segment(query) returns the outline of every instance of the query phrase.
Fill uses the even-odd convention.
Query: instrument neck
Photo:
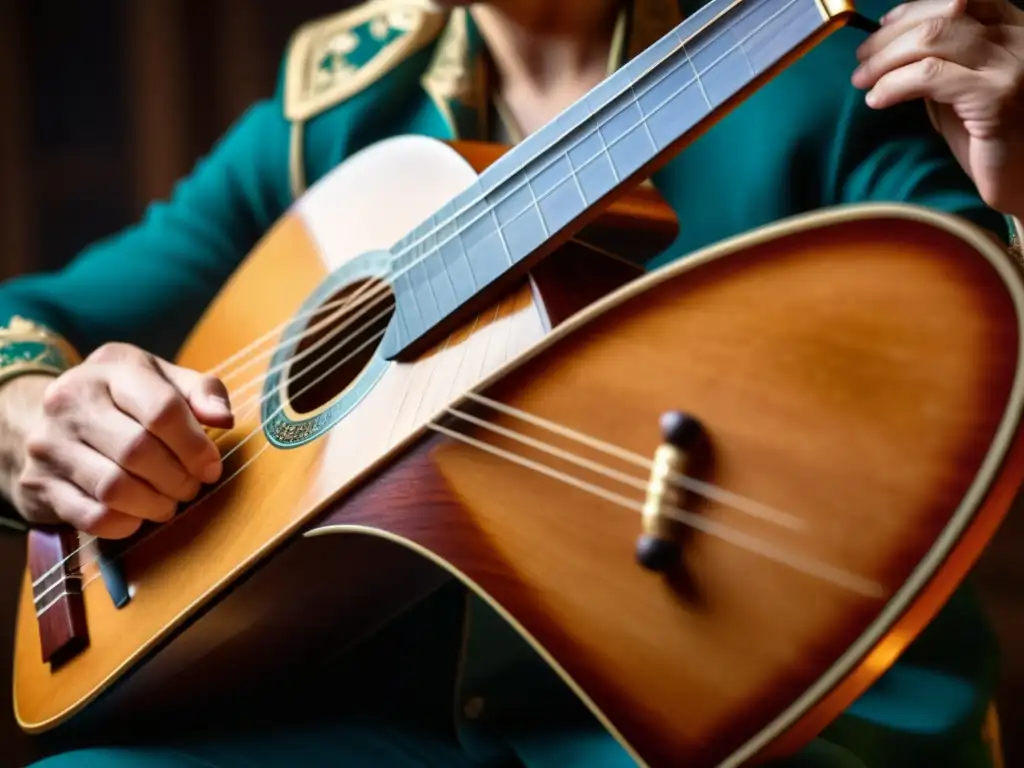
[[[823,34],[832,23],[820,0],[712,0],[490,166],[474,184],[392,248],[393,287],[396,295],[396,316],[382,342],[381,354],[388,359],[418,355],[454,323],[465,319],[589,221],[619,192],[653,172],[755,85]]]

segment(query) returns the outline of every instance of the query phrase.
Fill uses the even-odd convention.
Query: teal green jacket
[[[22,277],[0,286],[0,323],[18,314],[60,333],[83,354],[110,340],[129,342],[171,359],[202,312],[254,245],[302,191],[359,149],[391,135],[413,133],[445,139],[515,135],[515,126],[502,123],[488,91],[486,53],[467,13],[456,11],[449,17],[415,10],[420,4],[380,0],[305,27],[293,38],[274,97],[254,104],[164,202],[154,203],[139,223],[85,250],[60,272]],[[715,242],[792,215],[826,206],[867,201],[908,201],[964,216],[1010,242],[1009,222],[985,206],[918,104],[872,112],[849,82],[862,33],[843,29],[773,80],[651,179],[679,216],[682,230],[672,246],[648,265],[653,269]],[[824,765],[989,765],[981,733],[994,686],[995,646],[973,599],[961,592],[942,616],[894,668],[800,758],[809,761],[828,751]],[[515,633],[480,602],[470,599],[472,619],[459,686],[458,726],[465,748],[485,762],[513,751],[529,765],[631,766],[627,753],[589,717],[562,717],[574,705],[567,690]],[[616,66],[675,24],[674,8],[663,0],[636,0],[618,28],[611,66]],[[526,695],[548,723],[542,736],[501,717]],[[881,0],[863,0],[860,10],[876,19],[892,4]],[[551,695],[529,695],[530,686],[540,686]]]

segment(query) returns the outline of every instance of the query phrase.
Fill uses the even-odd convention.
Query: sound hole
[[[342,289],[325,302],[307,324],[289,370],[286,387],[289,404],[298,415],[314,414],[330,403],[356,380],[370,361],[378,346],[394,310],[394,296],[386,283],[375,279],[358,281]]]

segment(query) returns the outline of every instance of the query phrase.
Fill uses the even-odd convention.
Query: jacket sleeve
[[[109,340],[132,343],[164,357],[173,357],[200,315],[261,236],[285,210],[291,201],[288,160],[290,128],[282,113],[280,96],[253,105],[215,146],[175,188],[169,199],[152,204],[138,223],[85,249],[60,271],[17,278],[0,285],[0,325],[6,325],[14,315],[34,321],[65,337],[83,356]]]
[[[866,202],[906,202],[961,216],[998,236],[1006,245],[1010,245],[1010,220],[985,205],[972,181],[952,155],[944,139],[933,127],[921,102],[906,104],[878,112],[864,105],[864,93],[851,89],[831,149],[825,194],[829,205]]]

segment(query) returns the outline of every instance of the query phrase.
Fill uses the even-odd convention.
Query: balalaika
[[[20,725],[34,734],[94,713],[135,711],[255,675],[315,647],[342,646],[366,635],[453,576],[484,597],[534,646],[641,764],[732,765],[793,751],[813,737],[884,670],[939,609],[992,536],[1022,476],[1021,409],[1022,280],[1012,261],[989,237],[959,219],[905,206],[848,207],[793,219],[717,245],[649,275],[580,244],[595,235],[666,245],[676,220],[639,182],[760,84],[856,15],[844,0],[714,0],[545,127],[497,159],[482,148],[408,136],[385,141],[350,158],[301,198],[250,256],[202,318],[177,362],[221,374],[232,393],[239,423],[216,438],[226,454],[226,481],[169,522],[114,552],[66,532],[33,532],[16,633],[14,700]]]

